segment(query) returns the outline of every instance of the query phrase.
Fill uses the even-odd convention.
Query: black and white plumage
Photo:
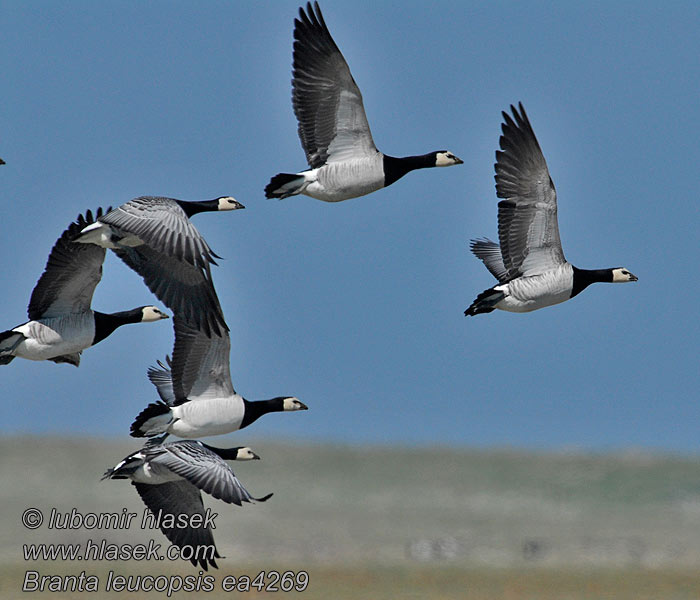
[[[157,389],[162,402],[149,404],[136,418],[131,426],[131,435],[135,437],[150,437],[162,434],[172,434],[187,438],[224,434],[246,427],[263,415],[272,412],[306,410],[307,406],[294,397],[282,396],[267,400],[249,401],[234,391],[229,366],[230,340],[226,330],[209,336],[176,315],[174,319],[175,340],[172,360],[166,358],[167,365],[159,363],[160,367],[150,367],[148,377]]]
[[[499,244],[487,239],[471,240],[471,250],[498,280],[500,284],[481,293],[466,311],[465,316],[490,312],[497,309],[513,312],[528,312],[565,301],[575,296],[593,282],[611,282],[616,283],[637,281],[637,277],[624,268],[612,268],[596,270],[578,269],[565,259],[561,244],[557,219],[557,198],[555,188],[540,147],[523,106],[519,103],[519,110],[511,105],[512,117],[504,111],[500,146],[501,150],[496,152],[495,176],[497,196],[502,199],[498,205],[498,226]]]
[[[48,258],[45,269],[32,293],[28,308],[29,321],[10,330],[0,333],[0,365],[8,364],[16,357],[32,360],[47,360],[79,366],[81,351],[107,338],[116,328],[129,323],[148,322],[169,318],[161,310],[153,306],[144,306],[117,313],[102,313],[90,309],[95,288],[101,279],[105,250],[97,246],[73,243],[73,239],[82,229],[96,223],[89,209],[84,216],[80,215],[62,234],[56,242]],[[102,215],[102,208],[95,213],[98,220]]]
[[[128,266],[139,274],[152,292],[169,308],[205,330],[208,335],[211,331],[218,332],[225,324],[221,311],[215,309],[218,305],[211,280],[210,264],[215,264],[216,255],[190,220],[191,215],[203,212],[237,210],[245,207],[230,196],[207,201],[193,202],[161,197],[146,196],[134,199],[107,213],[81,232],[76,241],[112,249]]]
[[[149,444],[128,456],[106,472],[102,479],[130,479],[145,504],[156,517],[160,516],[160,528],[171,542],[181,548],[188,546],[196,551],[190,560],[195,567],[198,563],[206,571],[209,565],[218,568],[214,558],[221,558],[215,546],[211,527],[171,526],[173,522],[182,524],[184,518],[192,525],[192,515],[201,515],[203,525],[205,513],[201,495],[203,491],[222,501],[240,506],[245,502],[265,502],[272,494],[255,499],[243,486],[225,460],[251,460],[260,458],[248,447],[239,447],[227,449],[216,448],[195,440],[181,440],[163,444]]]
[[[388,186],[413,169],[449,166],[464,162],[448,151],[439,151],[419,156],[396,158],[381,153],[375,146],[365,112],[361,93],[342,54],[331,36],[317,2],[313,6],[308,2],[305,12],[301,7],[299,19],[295,19],[293,62],[293,108],[298,121],[298,132],[310,169],[299,173],[281,173],[273,177],[264,190],[267,198],[285,198],[292,195],[302,194],[328,202],[336,202],[364,195]]]

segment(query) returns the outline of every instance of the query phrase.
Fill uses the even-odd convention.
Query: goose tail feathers
[[[266,198],[277,198],[282,199],[294,195],[300,194],[303,190],[306,184],[305,177],[299,174],[279,173],[273,177],[265,188],[265,194]]]
[[[25,336],[17,332],[10,330],[4,332],[0,333],[0,365],[5,365],[10,363],[15,357],[12,353]]]
[[[171,413],[171,408],[163,402],[150,403],[135,419],[130,428],[130,435],[133,437],[151,437],[159,434],[166,433],[168,427],[173,421],[173,417]]]
[[[465,312],[465,316],[474,316],[479,314],[492,312],[498,303],[505,298],[504,292],[500,291],[495,288],[491,288],[480,293]]]

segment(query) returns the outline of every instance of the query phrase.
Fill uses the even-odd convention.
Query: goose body
[[[77,237],[76,242],[112,249],[122,261],[141,276],[148,287],[167,307],[186,318],[209,333],[225,326],[222,312],[215,310],[218,305],[211,280],[210,266],[218,258],[192,223],[190,217],[201,212],[229,211],[245,207],[230,196],[205,201],[193,202],[163,197],[144,196],[134,199],[103,215],[93,224],[83,229]]]
[[[72,239],[78,232],[94,223],[91,211],[87,211],[85,216],[80,215],[63,233],[56,242],[48,258],[45,270],[34,289],[29,303],[28,316],[30,320],[10,330],[0,333],[0,365],[9,363],[16,357],[37,361],[47,360],[79,366],[82,351],[106,338],[120,326],[131,323],[150,322],[169,317],[155,306],[144,306],[117,313],[102,313],[91,309],[91,303],[95,288],[101,279],[105,250],[95,246],[86,246],[74,243]],[[101,214],[101,210],[97,212],[98,219]]]
[[[471,249],[500,283],[482,292],[464,313],[469,316],[490,312],[496,309],[512,312],[528,312],[563,302],[577,295],[592,283],[599,282],[619,283],[637,281],[637,277],[623,267],[593,270],[577,268],[565,259],[558,230],[556,192],[543,155],[523,106],[519,104],[519,110],[511,105],[512,117],[503,111],[504,121],[495,170],[497,196],[502,199],[498,205],[498,221],[499,243],[486,239],[472,240]]]
[[[66,363],[75,360],[74,364],[79,363],[79,355],[82,350],[92,345],[94,339],[95,329],[94,317],[91,310],[80,313],[72,314],[38,320],[29,321],[11,330],[0,335],[0,354],[9,345],[15,345],[10,355],[3,355],[38,361],[55,359],[59,357],[64,357]],[[74,355],[78,355],[73,359],[69,359]]]
[[[300,8],[299,19],[295,19],[293,62],[293,107],[299,125],[298,132],[310,169],[295,173],[281,173],[273,177],[264,190],[267,198],[285,198],[293,195],[302,194],[328,202],[336,202],[365,195],[390,185],[410,171],[415,169],[456,165],[464,162],[448,151],[438,151],[418,156],[396,158],[383,154],[375,146],[365,112],[361,93],[342,54],[331,36],[317,2],[313,6],[308,2],[306,9]]]
[[[225,397],[214,397],[202,402],[191,401],[172,407],[171,412],[173,421],[169,428],[168,432],[183,438],[189,438],[224,434],[240,429],[245,415],[245,405],[242,397],[236,393]]]
[[[106,471],[102,479],[130,479],[147,507],[159,521],[161,530],[172,543],[181,548],[187,546],[197,550],[190,560],[195,567],[198,563],[205,570],[210,566],[217,567],[215,559],[221,557],[215,547],[211,526],[192,526],[191,516],[200,516],[199,524],[205,524],[206,515],[202,501],[201,490],[220,500],[241,506],[243,502],[266,501],[272,494],[259,498],[253,498],[240,482],[225,460],[250,460],[259,458],[250,448],[242,447],[227,449],[216,448],[194,440],[182,440],[163,444],[150,444],[126,457],[114,467]],[[171,526],[173,521],[180,522],[181,526]],[[189,526],[182,526],[184,516]]]
[[[308,408],[296,398],[286,396],[260,401],[248,401],[235,391],[231,381],[229,361],[230,341],[227,330],[207,336],[204,332],[192,326],[176,315],[174,319],[175,341],[172,360],[166,358],[166,364],[159,363],[159,367],[151,367],[148,372],[149,379],[157,388],[161,401],[150,404],[137,416],[131,426],[131,435],[135,437],[150,437],[162,434],[172,434],[187,438],[224,434],[246,427],[263,415],[269,412],[304,410]]]

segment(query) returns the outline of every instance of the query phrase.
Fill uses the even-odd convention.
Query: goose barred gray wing
[[[198,400],[231,396],[235,393],[231,380],[229,363],[230,357],[230,340],[227,331],[223,331],[218,334],[214,333],[209,337],[203,332],[176,315],[173,320],[175,335],[175,340],[171,364],[173,387],[176,405],[182,404],[191,396]]]
[[[557,203],[556,192],[543,155],[521,102],[518,110],[511,105],[512,119],[506,112],[502,113],[504,120],[500,142],[501,151],[496,152],[495,174],[497,197],[505,199],[498,203],[498,230],[501,253],[508,280],[518,277],[541,274],[566,262],[561,245],[557,219]]]
[[[169,356],[166,356],[166,360],[167,366],[160,361],[157,362],[160,368],[153,366],[148,368],[147,375],[152,384],[156,387],[161,400],[169,406],[175,406],[175,396],[172,382],[171,361]]]
[[[184,480],[180,480],[154,485],[132,482],[147,507],[157,516],[160,510],[162,516],[171,514],[176,523],[180,515],[202,515],[203,524],[205,514],[200,491],[192,484]],[[221,558],[216,549],[212,533],[209,527],[188,528],[165,527],[161,518],[161,530],[169,541],[180,548],[187,546],[197,549],[202,548],[190,560],[195,567],[198,563],[206,571],[210,565],[217,567],[214,558]],[[213,552],[213,556],[201,556],[206,552],[205,547]]]
[[[199,489],[225,502],[235,504],[240,506],[242,502],[249,502],[253,499],[237,478],[229,465],[218,455],[197,441],[183,440],[160,446],[164,451],[156,458],[152,462],[165,466],[174,473],[182,477]]]
[[[128,266],[142,277],[148,288],[169,308],[176,314],[188,320],[209,335],[227,330],[222,310],[207,268],[207,272],[186,262],[182,262],[175,257],[146,245],[133,247],[122,247],[114,250],[115,254]]]
[[[499,282],[504,283],[508,281],[508,272],[503,263],[500,247],[497,243],[487,238],[470,241],[470,250],[480,259],[491,273]]]
[[[174,199],[163,197],[152,197],[144,196],[132,200],[107,213],[100,221],[129,233],[135,236],[162,255],[171,256],[200,268],[209,276],[209,264],[215,264],[214,257],[218,258],[192,223],[182,208]]]
[[[299,124],[298,133],[309,164],[312,168],[317,168],[329,161],[339,161],[360,156],[372,156],[377,152],[366,116],[360,91],[341,52],[335,43],[325,23],[318,2],[307,3],[306,12],[300,7],[300,19],[295,19],[293,61],[293,108]]]
[[[93,295],[102,275],[102,266],[105,256],[105,249],[95,245],[89,245],[71,242],[83,228],[93,223],[102,216],[102,209],[98,208],[94,219],[91,210],[80,216],[59,237],[49,255],[45,269],[32,293],[28,308],[28,316],[30,320],[54,317],[74,313],[82,313],[90,310]]]

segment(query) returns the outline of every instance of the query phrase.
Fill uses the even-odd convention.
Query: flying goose
[[[169,318],[166,314],[154,306],[144,306],[117,313],[103,313],[91,310],[91,302],[95,289],[101,278],[105,250],[97,246],[76,244],[71,241],[82,229],[96,223],[89,209],[84,216],[80,215],[59,237],[49,255],[45,269],[32,293],[28,308],[29,321],[10,330],[0,333],[0,365],[7,365],[16,357],[37,361],[46,360],[79,366],[82,350],[98,343],[107,337],[117,328],[128,323],[149,322]],[[95,217],[100,218],[103,209],[98,209]]]
[[[390,185],[412,170],[429,167],[443,167],[464,163],[449,151],[439,151],[419,156],[396,158],[384,154],[376,149],[365,113],[361,93],[342,54],[332,38],[323,18],[319,5],[307,3],[306,11],[299,9],[300,18],[295,20],[294,36],[292,98],[294,111],[298,121],[298,132],[310,169],[295,174],[281,173],[273,177],[265,189],[266,198],[285,198],[292,195],[302,194],[328,202],[336,202],[365,195]]]
[[[81,232],[76,241],[112,249],[129,267],[139,274],[152,292],[169,308],[203,329],[209,335],[210,331],[218,332],[225,324],[222,312],[215,310],[218,304],[211,280],[210,264],[216,264],[213,258],[218,258],[189,219],[192,215],[202,212],[237,210],[245,207],[230,196],[207,201],[192,202],[169,198],[144,196],[136,198],[107,213]]]
[[[150,437],[162,434],[173,434],[187,439],[228,433],[246,427],[265,414],[273,412],[306,410],[307,406],[295,397],[281,396],[267,400],[249,401],[235,392],[231,381],[229,361],[230,339],[226,330],[208,336],[202,331],[192,326],[176,314],[173,320],[175,339],[172,360],[166,357],[167,366],[159,361],[160,368],[150,367],[148,373],[149,379],[157,388],[161,401],[149,404],[136,418],[131,426],[131,436],[136,437]]]
[[[500,283],[480,294],[464,313],[471,316],[497,309],[513,312],[528,312],[565,301],[577,295],[592,283],[599,282],[620,283],[638,281],[637,277],[624,267],[593,270],[577,268],[565,259],[558,230],[556,192],[543,155],[521,102],[518,110],[511,105],[512,118],[504,111],[500,145],[501,151],[496,152],[495,176],[497,196],[503,199],[498,204],[498,232],[500,245],[488,239],[472,240],[470,248]]]
[[[126,457],[113,468],[106,471],[101,479],[130,479],[146,506],[158,520],[161,530],[170,541],[179,548],[189,547],[195,551],[190,559],[193,565],[207,570],[209,565],[218,568],[214,558],[221,558],[215,546],[211,527],[207,524],[201,494],[201,490],[218,499],[241,506],[243,502],[265,502],[272,494],[259,498],[252,497],[235,475],[225,460],[250,460],[261,458],[248,447],[224,449],[213,447],[196,440],[181,440],[160,445],[149,444]],[[202,515],[196,519],[192,520],[193,515]]]

